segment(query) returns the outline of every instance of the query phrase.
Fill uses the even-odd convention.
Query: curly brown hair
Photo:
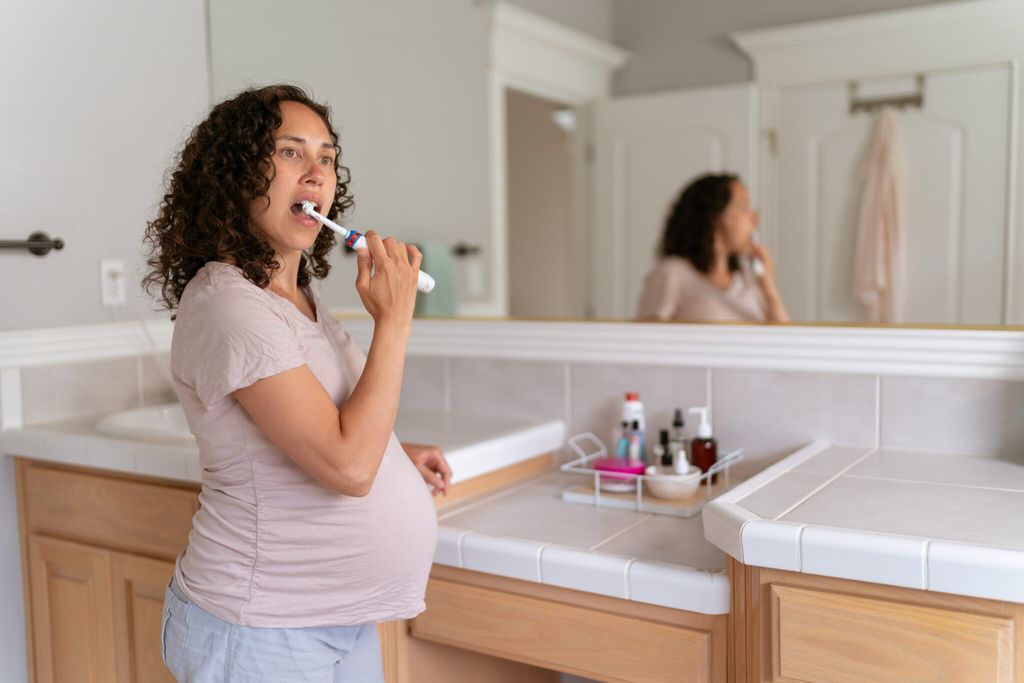
[[[330,121],[330,108],[312,100],[302,88],[282,84],[247,90],[215,106],[207,118],[195,128],[182,149],[155,218],[147,224],[144,242],[148,243],[147,262],[150,269],[141,282],[148,295],[159,289],[158,301],[170,311],[176,309],[186,285],[208,261],[227,261],[239,267],[247,279],[263,289],[269,284],[272,274],[281,267],[271,246],[250,218],[249,207],[256,198],[267,198],[273,174],[274,132],[282,125],[281,101],[299,102],[317,113],[326,125],[336,152],[335,171],[337,178],[335,194],[327,216],[333,218],[348,211],[355,205],[349,189],[351,178],[349,169],[341,165],[341,152],[337,134]],[[307,286],[313,277],[323,279],[331,271],[328,256],[335,243],[334,232],[321,230],[313,245],[300,259],[298,285]]]
[[[717,222],[732,200],[732,185],[740,179],[733,174],[706,174],[695,179],[685,187],[672,207],[666,220],[665,227],[659,250],[662,256],[678,256],[687,259],[699,272],[708,273],[714,258],[714,235]],[[730,271],[739,270],[739,261],[735,255],[730,255],[728,263]]]

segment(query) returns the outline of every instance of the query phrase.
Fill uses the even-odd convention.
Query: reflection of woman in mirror
[[[789,318],[775,284],[773,261],[765,248],[754,239],[759,214],[752,209],[748,190],[734,174],[700,176],[684,189],[669,214],[659,251],[661,259],[646,277],[638,309],[638,317],[646,320],[784,322]],[[762,262],[761,275],[755,275],[747,263],[753,258]]]

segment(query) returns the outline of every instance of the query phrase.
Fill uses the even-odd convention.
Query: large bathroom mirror
[[[424,315],[636,320],[647,274],[657,265],[667,217],[687,183],[704,174],[736,173],[742,183],[729,183],[730,196],[757,213],[759,239],[773,259],[775,288],[793,322],[993,326],[1024,323],[1024,304],[1016,294],[1024,266],[1019,201],[1019,62],[1001,42],[1009,24],[1024,27],[1024,12],[1005,1],[925,2],[918,0],[849,0],[782,7],[617,0],[518,0],[508,3],[450,0],[438,3],[308,3],[331,37],[287,42],[280,33],[293,9],[265,1],[209,0],[213,99],[253,83],[296,80],[333,105],[346,163],[353,170],[357,207],[349,222],[423,244],[452,286],[421,307]],[[579,89],[553,87],[527,74],[495,71],[518,50],[526,69],[567,70],[566,53],[603,62],[608,74],[606,89],[581,82]],[[740,284],[758,289],[758,267],[745,246],[724,280],[689,267],[711,296],[731,296]],[[353,259],[339,254],[324,297],[337,311],[358,312]],[[779,64],[796,44],[815,42],[817,72],[806,64]],[[537,35],[561,48],[537,50]],[[884,48],[868,50],[874,30]]]

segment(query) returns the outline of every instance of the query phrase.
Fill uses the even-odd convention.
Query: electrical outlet
[[[126,287],[124,267],[124,262],[119,259],[102,259],[100,263],[100,280],[102,304],[106,306],[119,306],[126,304]]]

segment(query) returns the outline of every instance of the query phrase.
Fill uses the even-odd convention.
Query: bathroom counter
[[[475,416],[422,412],[400,413],[395,430],[401,441],[438,445],[444,451],[453,471],[453,485],[499,470],[521,464],[542,455],[558,451],[565,442],[565,427],[563,421],[497,416]],[[179,438],[174,442],[145,439],[113,437],[97,432],[94,418],[22,427],[0,432],[0,446],[5,454],[66,464],[192,482],[202,481],[196,445],[184,445]]]
[[[1019,603],[1024,603],[1024,486],[1024,465],[984,458],[911,450],[814,443],[791,455],[707,504],[702,514],[706,539],[741,563],[751,566]]]
[[[554,471],[479,499],[440,516],[436,564],[709,615],[727,614],[729,610],[729,588],[725,554],[704,539],[700,516],[685,518],[565,502],[561,498],[561,491],[579,480],[576,476]]]

